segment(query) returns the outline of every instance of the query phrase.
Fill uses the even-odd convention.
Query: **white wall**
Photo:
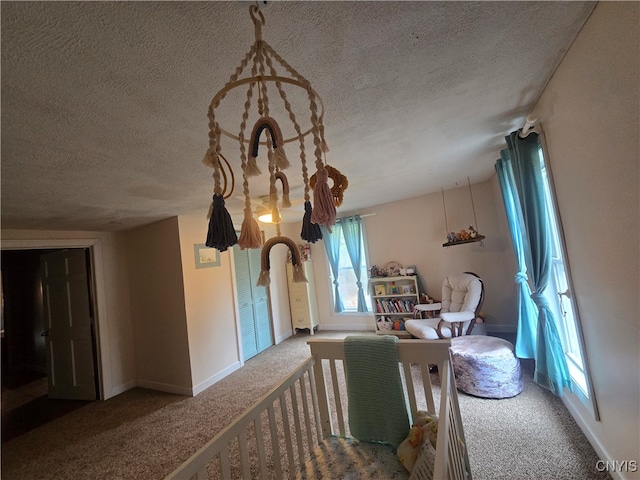
[[[96,281],[95,290],[99,345],[99,367],[101,371],[101,394],[103,399],[107,399],[135,386],[136,375],[132,320],[129,297],[129,277],[125,236],[121,233],[73,231],[5,230],[2,231],[2,248],[56,248],[91,247],[93,254],[93,265]]]
[[[218,254],[220,259],[220,266],[196,269],[194,245],[205,243],[208,224],[208,218],[179,216],[178,221],[188,339],[191,373],[194,393],[198,393],[240,366],[240,359],[236,334],[236,318],[234,308],[234,289],[232,283],[232,261],[229,250]]]
[[[185,302],[177,216],[126,232],[129,261],[129,274],[132,315],[133,319],[136,357],[137,386],[186,395],[192,394],[192,383],[185,306]]]
[[[204,243],[208,226],[208,219],[197,216],[181,216],[177,218],[178,224],[187,330],[192,382],[192,394],[197,394],[238,368],[243,364],[241,346],[238,341],[240,333],[237,318],[237,296],[233,264],[233,249],[220,253],[220,266],[200,269],[195,268],[194,245]],[[292,334],[287,291],[285,264],[287,256],[287,248],[283,245],[276,245],[271,249],[270,292],[274,343],[278,343]],[[260,224],[267,239],[275,235],[275,226]]]
[[[601,421],[597,421],[571,394],[566,399],[568,405],[602,457],[607,459],[640,461],[640,349],[639,276],[639,129],[639,46],[640,4],[633,2],[600,2],[577,38],[542,95],[533,113],[540,121],[545,132],[572,274]],[[626,478],[640,478],[637,471]]]
[[[363,215],[374,214],[364,218],[370,265],[384,266],[391,261],[396,261],[404,266],[415,265],[424,291],[431,297],[440,298],[442,282],[445,276],[452,272],[473,271],[485,280],[486,297],[483,309],[487,316],[487,329],[496,332],[515,331],[516,293],[514,278],[516,267],[496,178],[471,186],[479,232],[487,237],[481,243],[474,243],[445,248],[441,245],[446,242],[446,233],[442,196],[441,192],[369,208],[356,212]],[[311,247],[314,263],[321,329],[374,329],[373,315],[339,314],[333,313],[330,290],[331,284],[323,243],[319,242]],[[476,224],[466,179],[461,179],[462,187],[445,191],[445,202],[449,229],[457,232]],[[339,212],[340,217],[349,213]]]

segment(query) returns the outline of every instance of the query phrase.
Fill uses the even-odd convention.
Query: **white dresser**
[[[303,261],[302,264],[305,276],[309,282],[293,283],[292,267],[291,263],[287,263],[287,274],[292,327],[295,335],[298,329],[309,329],[310,334],[313,334],[319,323],[319,319],[315,287],[312,260]]]

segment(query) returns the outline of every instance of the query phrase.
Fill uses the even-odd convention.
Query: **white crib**
[[[300,478],[314,478],[319,457],[326,457],[327,442],[337,437],[350,437],[343,363],[344,355],[343,340],[310,339],[308,343],[311,350],[311,356],[230,425],[222,431],[166,478],[174,480]],[[434,472],[434,479],[472,479],[449,352],[450,342],[446,340],[398,340],[397,347],[404,388],[412,419],[418,410],[426,410],[439,417]],[[437,365],[440,387],[433,388],[429,371],[430,365]],[[341,448],[358,449],[366,444],[349,441],[341,444]],[[376,478],[386,478],[384,472],[378,472],[384,465],[372,465],[372,470],[380,473]],[[350,478],[341,472],[339,477],[325,474],[323,478]],[[371,399],[380,402],[381,416],[384,415],[384,400]],[[348,451],[346,457],[357,458],[363,456]],[[374,453],[367,462],[374,461],[378,454]]]

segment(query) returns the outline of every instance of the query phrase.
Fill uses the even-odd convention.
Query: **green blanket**
[[[365,441],[387,443],[396,448],[406,437],[410,428],[407,406],[402,383],[397,352],[397,337],[389,334],[384,336],[346,336],[344,344],[346,377],[348,401],[349,425],[352,437]]]

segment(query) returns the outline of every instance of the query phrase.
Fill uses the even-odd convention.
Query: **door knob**
[[[41,336],[46,337],[48,337],[50,334],[49,330],[47,330],[43,332],[42,331]]]

